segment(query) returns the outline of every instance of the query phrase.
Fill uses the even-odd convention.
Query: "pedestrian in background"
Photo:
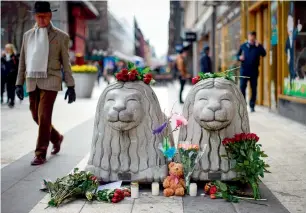
[[[179,79],[180,83],[180,87],[179,100],[182,105],[184,103],[182,99],[182,95],[184,88],[187,79],[190,78],[190,74],[188,74],[186,66],[187,48],[185,47],[181,49],[176,59],[176,68],[178,71]]]
[[[1,103],[2,105],[4,101],[3,96],[6,89],[7,75],[6,62],[5,57],[5,53],[6,52],[2,51],[1,60]],[[7,104],[9,101],[9,99],[7,95]]]
[[[3,63],[3,69],[5,69],[1,77],[4,77],[3,82],[1,82],[1,103],[3,103],[3,94],[5,85],[6,83],[6,88],[8,99],[8,107],[13,108],[15,104],[15,84],[17,76],[19,60],[18,59],[15,48],[13,44],[8,44],[6,45],[5,46],[5,53],[1,59],[1,63]]]
[[[49,141],[54,145],[51,154],[56,155],[60,150],[62,141],[64,137],[55,129],[51,122],[54,103],[55,102],[58,91],[62,90],[62,82],[61,67],[63,67],[65,82],[68,88],[65,95],[65,101],[68,96],[68,103],[74,102],[76,98],[74,87],[74,80],[72,76],[71,67],[69,59],[69,35],[53,26],[51,22],[52,12],[57,10],[51,11],[49,2],[40,1],[34,3],[34,11],[36,24],[34,28],[26,32],[23,37],[23,41],[20,53],[20,60],[17,80],[16,83],[16,94],[22,101],[24,97],[23,85],[26,80],[26,88],[29,93],[30,110],[32,114],[33,119],[39,126],[37,142],[35,152],[35,158],[32,160],[31,165],[39,165],[45,163]]]
[[[209,46],[205,46],[203,49],[200,60],[201,72],[206,73],[212,73],[212,67],[211,60],[209,54],[210,50]]]
[[[266,52],[262,45],[256,40],[256,33],[257,32],[253,31],[248,34],[248,41],[240,46],[240,48],[237,54],[237,58],[241,63],[240,75],[248,78],[240,78],[240,88],[243,95],[245,99],[245,97],[247,82],[250,81],[251,88],[252,92],[249,105],[250,103],[251,112],[255,112],[255,107],[257,92],[257,82],[259,74],[258,68],[260,64],[260,57],[262,57],[266,56]]]

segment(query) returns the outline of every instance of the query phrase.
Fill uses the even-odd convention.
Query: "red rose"
[[[96,181],[97,179],[97,177],[96,176],[92,176],[91,179],[92,181]]]
[[[241,140],[244,141],[248,139],[247,136],[247,134],[243,133],[241,133],[240,136],[241,136]]]
[[[241,140],[241,135],[239,134],[235,134],[234,139],[236,142],[240,142]]]
[[[126,82],[127,80],[128,82],[129,78],[128,74],[122,74],[122,81]]]
[[[136,74],[135,73],[131,73],[131,71],[128,75],[129,81],[135,81],[136,79]]]
[[[213,195],[211,194],[216,194],[217,192],[217,187],[213,185],[213,186],[210,187],[209,195],[210,194]]]
[[[151,73],[148,73],[144,75],[144,78],[150,79],[151,80],[153,76],[152,75]]]
[[[146,78],[143,79],[144,83],[149,84],[151,80],[152,79]]]
[[[127,75],[128,73],[128,69],[125,68],[120,71],[123,75]]]
[[[118,81],[122,81],[123,76],[121,72],[120,72],[116,74],[116,78]]]
[[[130,70],[130,74],[135,74],[135,76],[139,74],[137,70],[135,69],[131,71]]]
[[[228,144],[229,142],[229,141],[226,137],[222,142],[222,143],[224,146]]]
[[[197,76],[193,78],[192,79],[192,84],[194,84],[199,83],[197,82],[201,79],[199,78],[201,77]]]

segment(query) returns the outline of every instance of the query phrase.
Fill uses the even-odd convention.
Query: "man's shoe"
[[[60,137],[60,139],[57,144],[54,144],[53,147],[51,154],[54,155],[58,153],[59,153],[61,146],[61,144],[64,138],[62,134]]]
[[[35,166],[44,164],[46,161],[46,159],[40,156],[36,156],[31,162],[31,165]]]
[[[255,109],[253,108],[251,108],[251,112],[255,112]]]
[[[11,102],[8,104],[9,108],[14,108],[14,105],[16,105],[12,102]]]

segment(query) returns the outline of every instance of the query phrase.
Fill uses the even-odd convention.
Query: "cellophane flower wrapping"
[[[184,172],[184,176],[186,184],[187,193],[189,194],[190,182],[191,176],[196,166],[203,155],[206,148],[206,144],[204,147],[203,151],[200,151],[199,149],[199,145],[193,144],[192,144],[189,142],[179,142],[178,147],[179,152],[182,165],[183,165]]]

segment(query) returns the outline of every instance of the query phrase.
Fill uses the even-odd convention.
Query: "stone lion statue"
[[[159,143],[161,143],[164,135],[153,135],[152,130],[162,124],[165,120],[164,114],[161,110],[157,97],[151,87],[139,81],[133,82],[116,82],[108,86],[101,95],[99,99],[96,111],[92,144],[89,160],[86,170],[93,172],[96,176],[100,177],[105,181],[126,180],[128,179],[141,182],[162,181],[167,175],[167,167],[166,160],[161,152],[158,148]]]
[[[246,133],[250,132],[248,115],[246,103],[242,94],[237,86],[232,81],[221,78],[210,78],[201,81],[194,85],[188,95],[183,108],[183,115],[188,121],[188,125],[181,127],[179,135],[179,141],[189,141],[193,144],[198,144],[202,149],[205,143],[207,146],[205,152],[193,174],[193,180],[208,180],[217,179],[228,180],[235,177],[235,173],[230,170],[232,166],[230,161],[220,156],[227,154],[222,144],[222,140],[227,137],[232,137],[237,133]]]

